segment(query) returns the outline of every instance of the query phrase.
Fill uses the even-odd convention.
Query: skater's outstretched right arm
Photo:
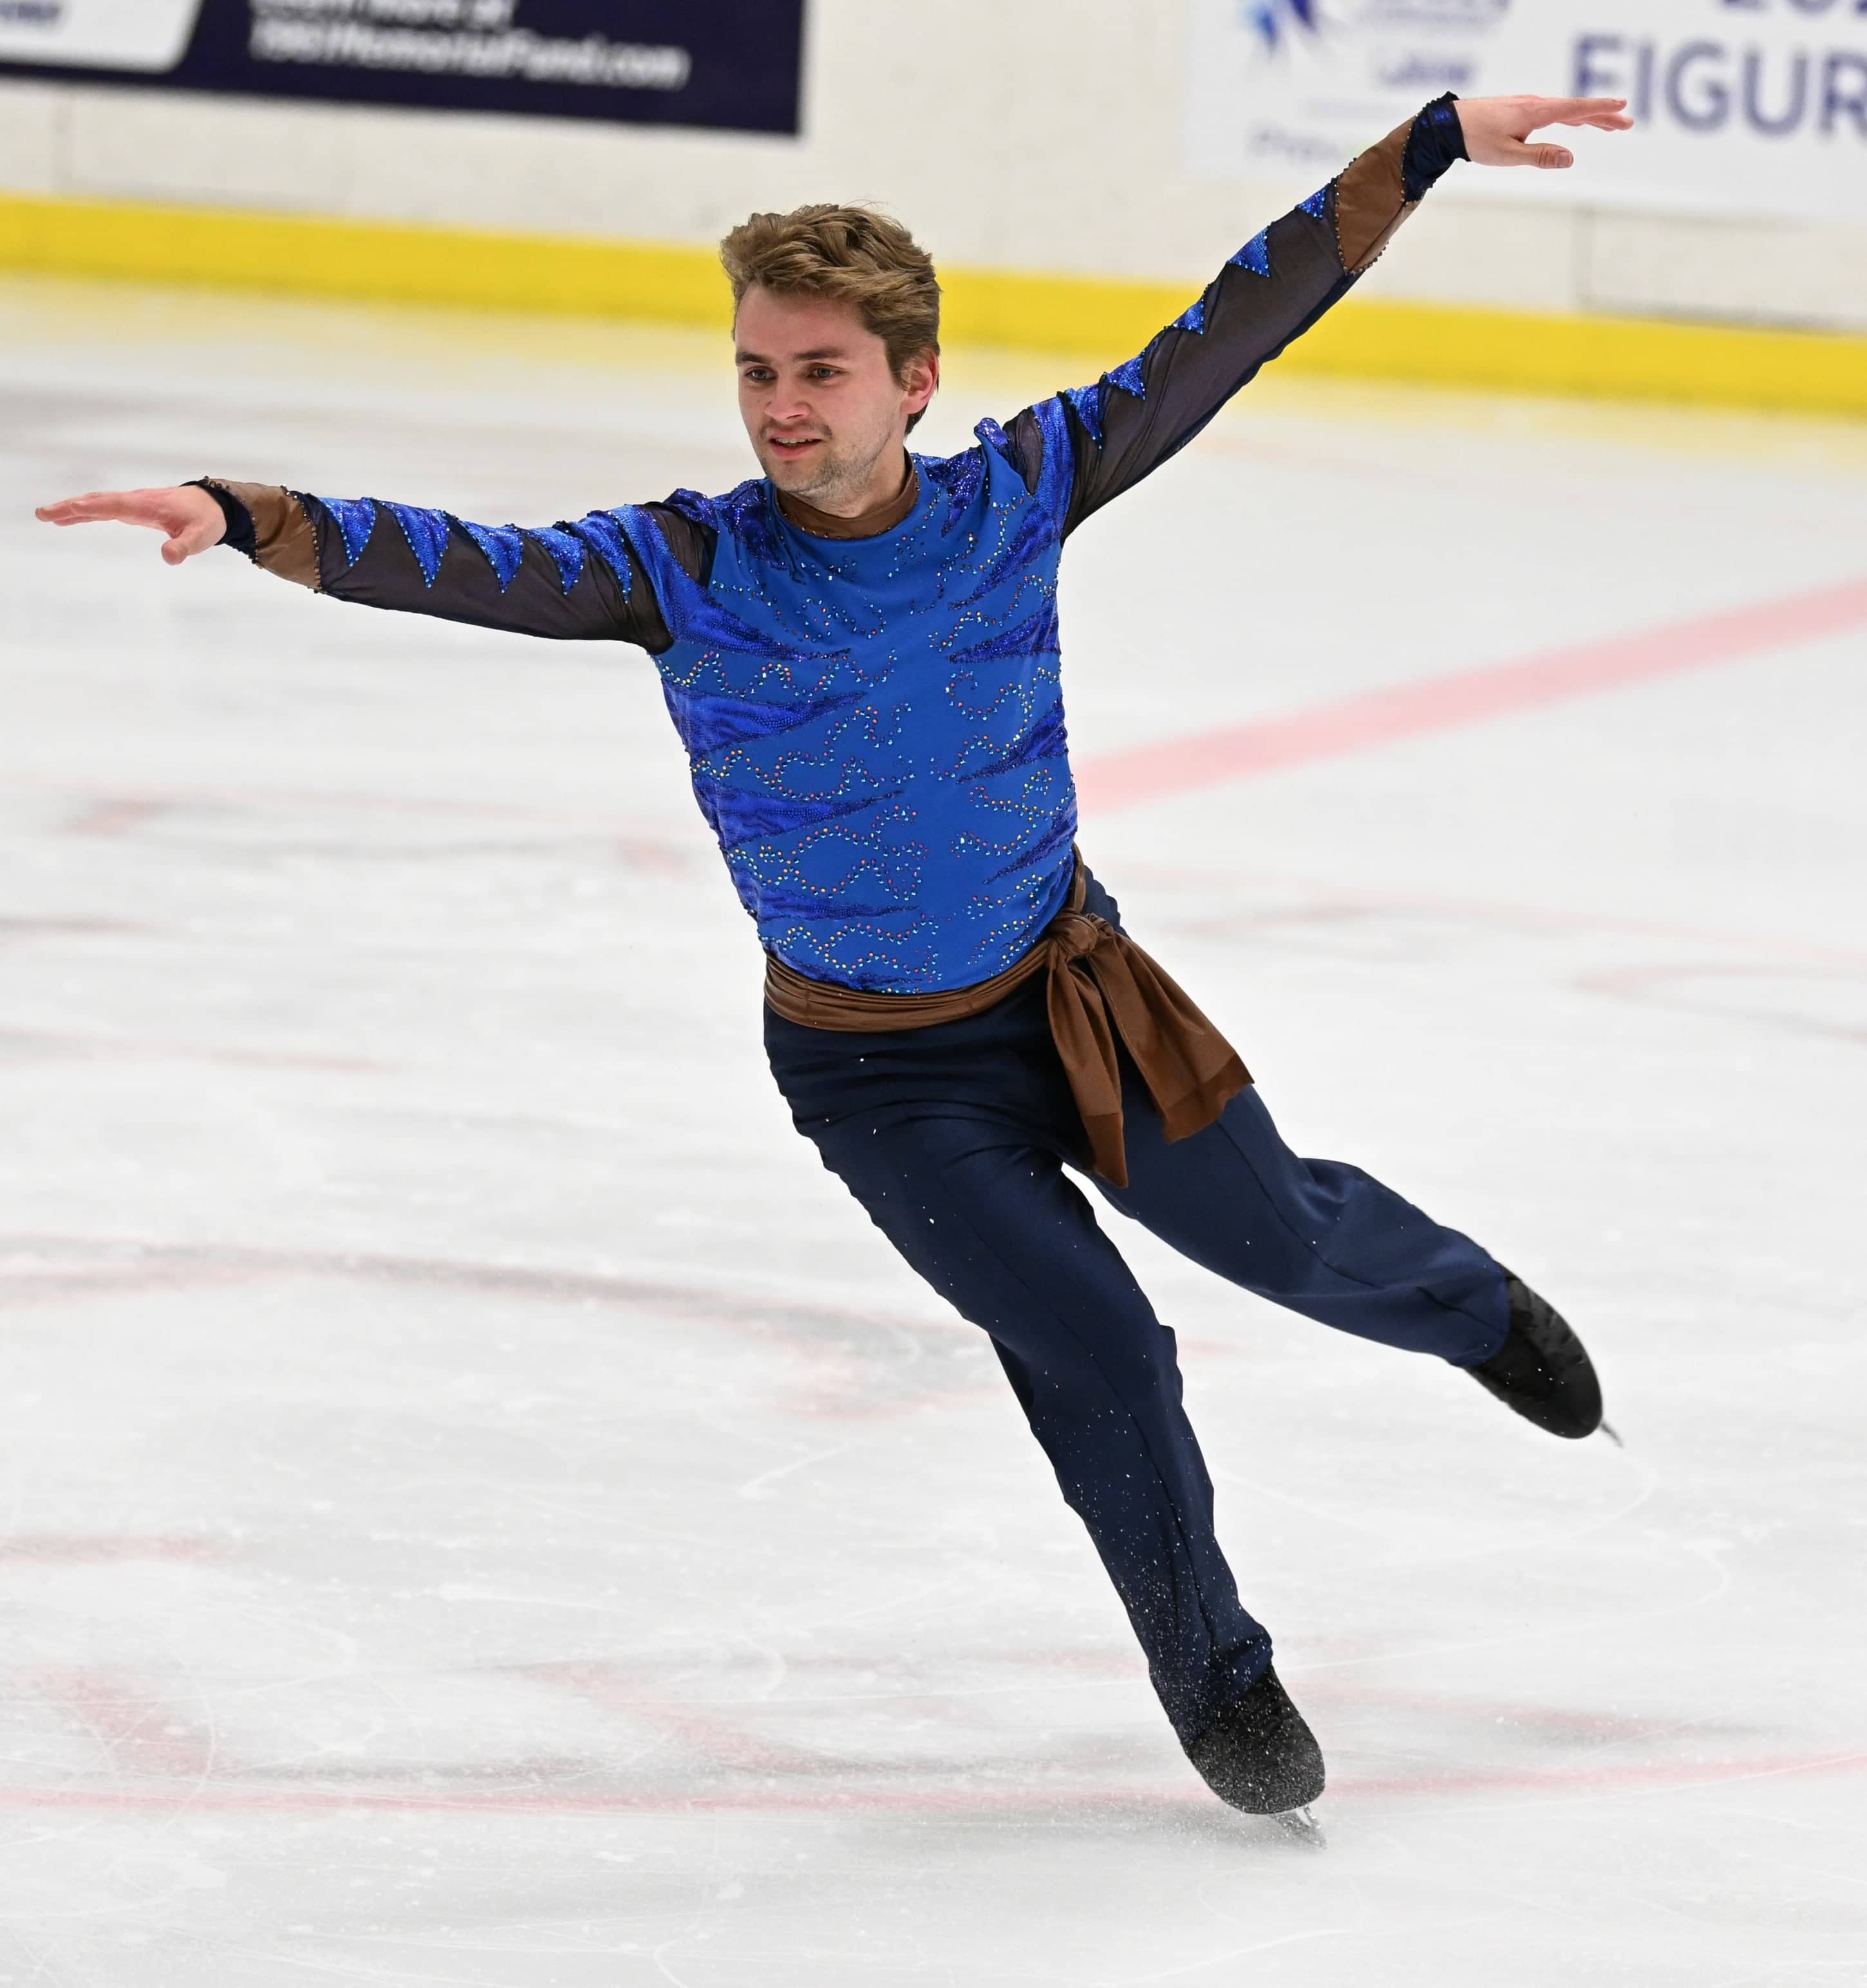
[[[550,639],[626,641],[658,653],[671,641],[653,587],[633,540],[654,531],[678,562],[697,575],[707,556],[700,529],[662,505],[599,512],[547,527],[484,526],[432,509],[366,499],[325,499],[276,486],[206,478],[191,485],[127,492],[98,492],[41,508],[39,517],[59,526],[114,520],[161,530],[163,558],[173,565],[225,543],[278,576],[361,605],[418,613]]]

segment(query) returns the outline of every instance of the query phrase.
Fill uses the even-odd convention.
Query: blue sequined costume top
[[[1060,551],[1074,525],[1182,448],[1256,371],[1344,294],[1393,224],[1456,153],[1455,119],[1438,105],[1236,252],[1202,295],[1131,360],[999,424],[981,422],[972,447],[950,458],[913,458],[918,495],[902,522],[869,538],[827,538],[799,529],[763,478],[715,498],[680,491],[661,504],[622,506],[544,529],[482,526],[420,506],[294,494],[316,536],[318,584],[336,597],[551,637],[634,641],[653,653],[700,806],[764,945],[804,975],[872,992],[919,992],[964,987],[1003,970],[1027,950],[1067,892],[1077,817],[1061,695],[1057,588]],[[221,487],[233,543],[242,543],[238,503]]]
[[[1054,411],[1057,445],[1029,489],[997,424],[982,424],[976,447],[952,459],[916,458],[918,497],[904,522],[869,539],[817,538],[788,522],[763,479],[715,500],[679,494],[670,503],[715,536],[706,583],[690,577],[642,514],[621,513],[622,529],[647,570],[671,642],[657,658],[666,703],[688,752],[695,793],[765,945],[805,975],[871,990],[915,991],[959,986],[995,974],[1026,952],[1067,891],[1076,813],[1064,729],[1056,595],[1070,458]]]

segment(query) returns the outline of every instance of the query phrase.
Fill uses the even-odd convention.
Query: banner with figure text
[[[1447,89],[1464,96],[1524,93],[1625,96],[1638,123],[1633,134],[1550,133],[1574,148],[1586,177],[1519,172],[1460,176],[1460,195],[1568,200],[1662,211],[1867,221],[1867,0],[1192,0],[1186,138],[1189,165],[1203,174],[1261,178],[1307,171],[1326,178],[1357,150]]]
[[[803,0],[0,0],[0,72],[161,88],[669,124],[791,134],[798,130]]]

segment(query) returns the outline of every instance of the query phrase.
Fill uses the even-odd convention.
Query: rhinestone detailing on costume
[[[654,585],[674,642],[658,659],[666,704],[688,752],[694,792],[766,947],[807,976],[881,992],[933,992],[989,978],[1025,952],[1067,891],[1076,815],[1060,697],[1055,582],[1071,457],[1059,408],[1047,421],[1045,468],[1029,490],[996,424],[981,424],[976,446],[950,459],[916,458],[922,495],[901,525],[869,539],[828,540],[799,531],[783,518],[762,479],[714,499],[682,492],[669,506],[717,534],[712,564],[704,587],[672,559],[649,518],[628,519],[627,539]]]
[[[478,525],[437,510],[370,501],[306,499],[318,528],[321,583],[347,597],[535,634],[636,642],[654,655],[668,709],[688,755],[693,793],[767,950],[805,979],[881,994],[939,993],[986,981],[1024,956],[1068,893],[1077,814],[1061,690],[1056,579],[1064,533],[1185,445],[1241,385],[1350,286],[1331,224],[1334,191],[1328,188],[1249,242],[1142,351],[1097,379],[1032,404],[1006,430],[982,421],[972,447],[949,458],[915,457],[913,506],[891,528],[854,539],[813,535],[790,522],[763,478],[715,497],[681,489],[658,506],[621,506],[543,528]],[[376,531],[379,508],[396,519],[396,532]]]
[[[570,531],[553,528],[536,528],[526,535],[545,549],[558,570],[563,590],[567,595],[581,573],[585,556],[584,542]]]
[[[1093,384],[1064,389],[1060,397],[1074,410],[1093,442],[1099,448],[1104,439],[1103,409],[1106,388],[1101,380]]]
[[[330,516],[343,543],[346,566],[354,566],[370,542],[378,510],[387,510],[396,519],[427,587],[435,584],[452,534],[457,530],[479,551],[492,569],[503,594],[522,568],[526,542],[536,543],[547,554],[567,595],[576,584],[584,567],[587,549],[594,551],[627,600],[633,585],[629,546],[621,524],[626,512],[598,512],[566,526],[523,529],[516,526],[490,526],[456,518],[442,511],[379,500],[318,498],[313,500]]]
[[[320,499],[337,527],[344,548],[347,564],[353,565],[365,549],[373,532],[376,518],[376,505],[371,499]]]
[[[462,530],[485,558],[495,573],[502,593],[508,588],[523,562],[524,534],[516,526],[489,527],[460,520]]]
[[[1260,231],[1237,251],[1229,259],[1231,265],[1246,269],[1260,276],[1268,278],[1271,273],[1267,232]]]
[[[615,579],[625,600],[629,597],[632,587],[631,570],[627,543],[622,529],[621,512],[604,511],[590,513],[568,529],[591,549]]]
[[[389,502],[384,504],[397,522],[421,572],[425,585],[432,587],[449,535],[450,521],[445,512]]]

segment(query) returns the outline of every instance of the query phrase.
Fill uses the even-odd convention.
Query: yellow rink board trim
[[[450,305],[723,326],[728,309],[725,282],[710,250],[688,246],[504,233],[186,207],[0,194],[0,268],[424,304]],[[1867,416],[1867,337],[1623,319],[1568,316],[1369,300],[1334,312],[1279,362],[1284,370],[1531,393],[1662,400]],[[1189,301],[1192,286],[959,268],[944,273],[947,338],[1092,356],[1108,363],[1136,350]]]

